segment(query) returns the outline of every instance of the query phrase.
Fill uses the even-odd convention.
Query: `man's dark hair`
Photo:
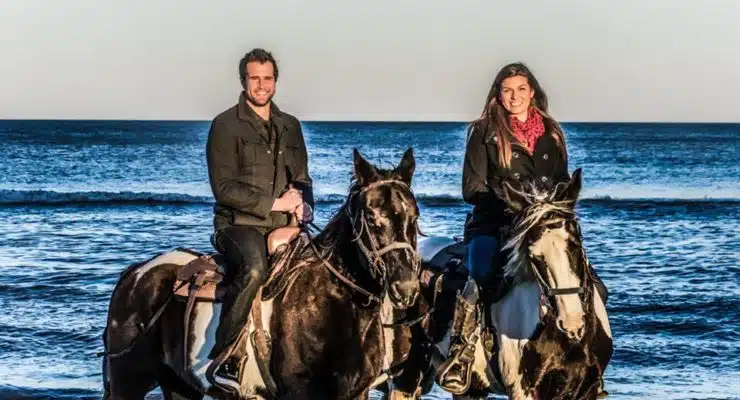
[[[264,63],[268,62],[272,63],[274,74],[275,82],[278,78],[278,69],[277,64],[274,58],[271,53],[261,48],[255,48],[250,51],[240,60],[239,67],[239,73],[242,84],[246,83],[245,82],[247,70],[246,72],[247,63],[252,62],[257,62]]]

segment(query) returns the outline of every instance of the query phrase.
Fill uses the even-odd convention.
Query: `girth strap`
[[[207,274],[203,269],[193,275],[190,279],[189,292],[188,298],[184,315],[184,325],[183,358],[183,370],[187,372],[188,367],[189,341],[188,341],[190,326],[189,328],[190,318],[198,290],[202,287],[205,282]],[[200,259],[193,260],[191,263],[199,262],[205,262]]]

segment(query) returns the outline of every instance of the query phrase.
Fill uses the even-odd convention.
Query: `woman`
[[[548,113],[548,103],[546,93],[530,70],[523,63],[513,63],[502,68],[496,76],[487,97],[481,117],[471,123],[464,160],[462,189],[464,201],[475,206],[465,225],[465,238],[467,249],[467,265],[475,285],[469,281],[458,300],[452,329],[451,356],[441,369],[437,379],[439,386],[458,395],[468,389],[474,353],[472,333],[477,325],[476,306],[478,300],[477,285],[482,288],[488,304],[500,297],[496,285],[502,278],[503,259],[499,253],[511,217],[505,211],[504,202],[492,191],[502,179],[534,183],[543,186],[569,180],[567,151],[563,132],[559,125]],[[492,334],[487,332],[487,344],[492,346]]]
[[[497,276],[492,270],[492,262],[502,244],[503,234],[511,222],[505,211],[504,204],[491,189],[502,179],[547,185],[569,180],[567,150],[563,133],[559,125],[548,113],[548,103],[546,93],[530,70],[523,63],[514,63],[506,66],[497,74],[487,98],[482,116],[471,124],[463,168],[463,199],[474,206],[472,213],[466,224],[465,230],[468,252],[467,264],[474,280],[483,287],[496,284],[491,280]]]

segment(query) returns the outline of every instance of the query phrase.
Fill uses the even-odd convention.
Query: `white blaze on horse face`
[[[573,273],[570,264],[570,259],[567,252],[569,235],[564,226],[556,229],[545,229],[540,238],[530,246],[531,256],[543,258],[547,266],[547,276],[543,277],[552,288],[572,288],[581,286],[581,279]],[[571,336],[580,339],[585,324],[584,313],[579,294],[556,295],[557,311],[557,324]]]

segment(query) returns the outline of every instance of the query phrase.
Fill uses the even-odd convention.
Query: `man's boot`
[[[217,367],[213,377],[216,384],[223,389],[230,393],[239,393],[241,376],[241,360],[236,357],[230,356]]]
[[[241,340],[245,330],[243,330],[236,338],[231,340],[225,345],[221,345],[221,350],[217,352],[215,348],[211,356],[213,361],[209,371],[212,376],[212,383],[228,393],[235,394],[239,393],[242,376],[242,365],[245,360],[242,357],[242,352],[238,351],[235,347]]]
[[[436,377],[437,384],[450,393],[458,395],[465,393],[469,387],[472,374],[475,352],[475,348],[478,337],[477,333],[478,327],[478,295],[477,286],[474,281],[469,279],[462,293],[457,296],[454,318],[452,325],[450,351],[449,358],[440,367]]]

